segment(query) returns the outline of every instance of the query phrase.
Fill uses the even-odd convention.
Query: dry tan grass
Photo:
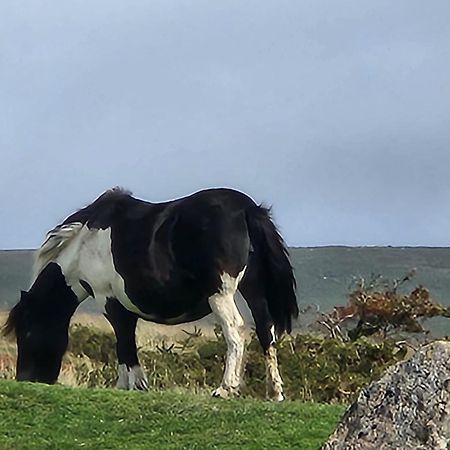
[[[188,333],[192,333],[196,330],[201,329],[202,334],[206,336],[214,336],[214,327],[204,321],[198,321],[186,324],[178,325],[162,325],[139,320],[137,330],[137,342],[140,347],[147,346],[151,343],[155,343],[164,342],[168,343],[177,342],[186,338]],[[72,319],[71,324],[78,324],[99,329],[103,331],[112,331],[111,326],[104,316],[99,314],[80,313],[76,313]]]
[[[137,333],[138,346],[142,346],[146,345],[150,342],[177,342],[186,338],[187,333],[191,333],[196,330],[201,329],[202,334],[206,336],[214,336],[214,327],[210,324],[204,321],[198,321],[180,325],[163,325],[147,322],[141,320],[138,322]],[[96,328],[102,331],[112,332],[112,327],[103,315],[86,313],[81,312],[74,315],[71,321],[71,325],[79,324],[85,326]],[[10,347],[14,345],[14,342],[0,336],[0,353],[3,347]],[[0,324],[5,323],[7,316],[7,312],[0,312]]]
[[[16,349],[15,340],[12,338],[6,338],[0,334],[0,379],[3,378],[10,379],[14,377],[15,371]],[[0,312],[0,329],[6,319],[7,315],[8,314]]]
[[[184,340],[188,337],[187,333],[192,333],[200,329],[204,336],[214,336],[214,328],[208,323],[204,321],[199,321],[187,324],[169,326],[156,324],[139,320],[137,330],[137,343],[139,348],[153,349],[158,345],[163,344],[167,346]],[[13,378],[15,372],[16,348],[15,339],[12,337],[5,337],[0,335],[0,378]],[[71,325],[79,324],[85,326],[107,332],[112,332],[112,327],[103,315],[99,314],[80,313],[76,313],[71,321]],[[75,378],[75,374],[76,368],[70,358],[65,358],[59,380],[59,382],[68,385],[76,385]],[[0,312],[0,327],[6,320],[7,316],[7,312]],[[90,364],[89,358],[86,358],[85,364]]]
[[[157,345],[163,342],[167,344],[171,344],[186,339],[188,333],[192,333],[200,329],[204,336],[214,336],[214,328],[208,323],[204,321],[200,321],[179,325],[162,325],[139,320],[137,330],[137,343],[139,347],[149,347],[153,348]],[[102,331],[112,332],[112,327],[102,314],[98,314],[80,313],[76,313],[71,320],[72,325],[78,324],[98,329]],[[16,353],[15,342],[13,338],[6,338],[0,335],[0,355],[12,355],[14,358]],[[6,320],[7,316],[7,312],[0,312],[0,327]]]

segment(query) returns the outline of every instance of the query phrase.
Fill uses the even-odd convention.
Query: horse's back
[[[173,246],[176,258],[180,263],[188,265],[195,271],[199,273],[213,270],[230,273],[237,275],[247,259],[249,248],[249,244],[246,216],[247,209],[255,206],[254,202],[244,194],[228,189],[214,189],[198,192],[177,205],[177,222],[174,228],[173,239]]]
[[[246,263],[250,246],[246,221],[246,210],[256,204],[244,194],[228,189],[211,189],[198,192],[183,198],[163,203],[153,204],[136,199],[127,192],[120,190],[108,191],[91,204],[73,214],[51,232],[38,254],[36,275],[50,262],[56,262],[61,268],[66,280],[81,301],[90,295],[102,300],[111,297],[118,298],[123,305],[132,311],[150,316],[154,310],[159,314],[181,314],[184,308],[193,308],[197,302],[202,302],[218,288],[221,274],[226,273],[237,275]]]

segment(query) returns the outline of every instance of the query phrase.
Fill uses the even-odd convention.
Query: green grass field
[[[344,406],[311,404],[287,401],[279,404],[249,399],[221,400],[210,398],[206,392],[197,394],[170,391],[145,393],[95,389],[72,388],[5,381],[0,381],[0,449],[73,449],[77,448],[106,450],[115,449],[286,449],[317,450],[333,430],[344,410]]]

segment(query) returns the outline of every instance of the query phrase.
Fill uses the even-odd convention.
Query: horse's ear
[[[20,301],[25,301],[26,303],[30,297],[30,295],[28,291],[21,290],[20,293]]]
[[[169,279],[171,270],[174,262],[173,245],[173,240],[174,230],[178,220],[178,215],[173,214],[167,217],[160,223],[158,224],[149,247],[149,254],[153,275],[158,281],[163,282]]]

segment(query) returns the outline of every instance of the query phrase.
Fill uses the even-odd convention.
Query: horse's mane
[[[80,222],[75,222],[57,226],[47,234],[47,238],[37,252],[33,269],[33,276],[32,281],[34,281],[42,270],[53,260],[57,257],[60,253],[81,229],[84,224]]]
[[[48,232],[45,240],[37,252],[34,265],[32,281],[34,281],[42,270],[53,260],[57,257],[60,253],[82,229],[85,224],[93,226],[107,222],[115,214],[118,204],[124,199],[131,199],[132,192],[122,187],[117,186],[108,190],[101,195],[93,202],[85,207],[80,209],[66,218],[63,222]]]

